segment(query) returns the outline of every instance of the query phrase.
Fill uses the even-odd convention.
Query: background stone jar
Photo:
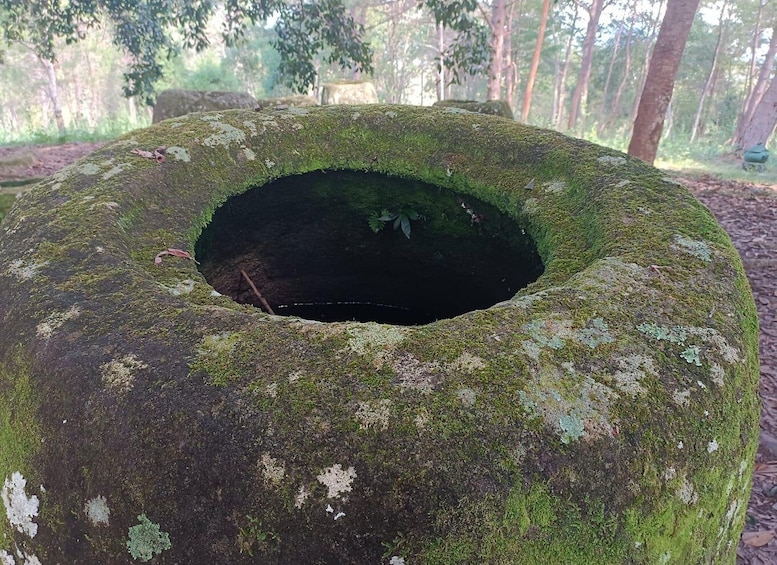
[[[737,252],[707,210],[665,174],[618,152],[496,117],[449,109],[371,105],[193,114],[133,132],[44,181],[18,201],[0,228],[0,478],[3,482],[0,554],[49,563],[118,563],[153,560],[158,563],[671,563],[732,562],[746,507],[758,430],[757,318]],[[275,314],[251,304],[258,292]]]

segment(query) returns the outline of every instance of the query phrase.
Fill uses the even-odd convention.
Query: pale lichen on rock
[[[327,498],[340,498],[343,493],[351,492],[353,483],[357,476],[356,470],[352,466],[344,469],[341,464],[334,464],[333,466],[326,468],[317,476],[317,480],[322,484],[327,487]]]

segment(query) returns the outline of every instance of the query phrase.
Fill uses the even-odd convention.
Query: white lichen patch
[[[301,508],[306,500],[310,495],[310,493],[306,486],[302,485],[299,489],[297,494],[295,498],[295,502],[294,504],[295,508]]]
[[[575,340],[583,344],[587,345],[590,349],[594,349],[600,345],[615,342],[614,338],[609,332],[609,325],[601,318],[594,318],[585,328],[581,328],[575,331],[574,336]]]
[[[84,163],[77,166],[77,171],[85,175],[94,175],[100,172],[102,168],[98,165],[93,163]]]
[[[397,114],[398,116],[397,112],[392,111],[388,111],[384,113],[387,117],[391,119],[396,118]]]
[[[297,382],[305,376],[305,375],[304,371],[300,370],[295,370],[297,371],[292,371],[288,376],[288,383],[293,384]]]
[[[698,494],[695,489],[692,483],[688,481],[687,477],[683,476],[682,480],[677,490],[677,495],[680,500],[685,504],[690,505],[695,504],[698,500]]]
[[[21,559],[20,565],[42,565],[42,563],[38,557],[34,555],[23,552],[17,552],[17,556]]]
[[[527,198],[524,202],[522,208],[522,212],[527,215],[531,215],[537,213],[539,210],[539,200],[535,198]]]
[[[340,464],[336,464],[331,467],[325,468],[322,473],[317,476],[317,480],[322,484],[327,487],[328,491],[327,498],[339,498],[342,493],[348,492],[352,492],[352,484],[357,476],[357,474],[353,466],[344,470]]]
[[[177,161],[190,162],[191,158],[188,150],[182,147],[178,146],[171,146],[166,149],[165,155],[170,156]]]
[[[360,424],[360,429],[366,429],[375,428],[384,431],[388,429],[391,413],[392,402],[388,399],[383,399],[376,401],[361,401],[355,415]]]
[[[98,496],[87,501],[84,506],[84,511],[92,525],[98,526],[101,525],[109,526],[110,510],[107,504],[107,499],[101,495]]]
[[[553,315],[545,319],[535,319],[528,322],[521,327],[522,331],[526,332],[537,345],[543,348],[548,348],[556,350],[562,349],[566,341],[574,336],[574,332],[572,328],[572,320],[563,318]]]
[[[270,169],[275,166],[276,163],[273,161],[269,159],[265,159],[265,166],[269,169]]]
[[[459,357],[455,359],[446,366],[450,369],[462,371],[466,373],[470,373],[485,368],[485,362],[479,357],[465,351]]]
[[[242,150],[245,157],[248,161],[254,161],[256,158],[256,153],[252,150],[248,148],[243,148]]]
[[[399,386],[404,390],[414,391],[423,394],[428,394],[433,391],[437,381],[436,373],[439,369],[439,364],[436,362],[422,362],[409,354],[404,354],[399,356],[393,361],[392,366],[399,381]]]
[[[222,146],[226,147],[233,143],[241,144],[245,142],[246,136],[245,132],[229,124],[212,120],[210,126],[219,132],[209,136],[203,140],[203,144],[210,147]],[[219,119],[212,115],[210,116],[202,116],[203,119]]]
[[[738,349],[730,345],[727,341],[718,331],[713,328],[709,328],[690,326],[686,328],[688,333],[701,338],[703,342],[708,343],[714,346],[725,362],[730,363],[739,363],[741,359]]]
[[[518,402],[531,415],[541,417],[547,426],[555,430],[565,443],[584,437],[590,438],[613,435],[613,427],[609,420],[611,403],[618,399],[618,394],[610,388],[588,376],[576,371],[564,370],[551,366],[544,366],[526,389],[518,393]]]
[[[259,464],[262,476],[269,484],[276,486],[280,485],[285,476],[285,467],[283,463],[274,458],[268,453],[264,453],[261,457]]]
[[[717,363],[712,363],[710,367],[710,378],[713,383],[720,387],[724,387],[724,382],[725,372],[723,368]]]
[[[699,259],[706,262],[711,262],[712,258],[712,250],[706,242],[698,240],[691,239],[681,234],[676,234],[673,239],[674,243],[671,248],[679,250]]]
[[[718,450],[719,449],[719,445],[716,439],[714,438],[708,443],[707,448],[708,453],[712,453]]]
[[[461,387],[456,390],[456,395],[463,406],[467,408],[471,408],[475,405],[477,397],[477,392],[471,388],[465,387]]]
[[[46,266],[49,262],[45,261],[37,262],[24,260],[22,259],[18,259],[13,261],[8,269],[7,273],[21,280],[29,280],[37,276],[42,268]]]
[[[210,357],[217,357],[226,354],[231,354],[235,348],[240,336],[234,332],[223,332],[223,333],[204,336],[197,351],[199,355]]]
[[[631,181],[627,179],[623,179],[621,180],[615,184],[615,188],[622,188],[632,183],[631,182]]]
[[[566,182],[562,180],[554,180],[543,183],[544,191],[551,194],[560,194],[567,190],[568,186]]]
[[[672,397],[674,402],[679,406],[684,407],[689,405],[690,401],[690,397],[691,391],[688,389],[681,390],[677,390],[672,393]]]
[[[114,201],[107,201],[103,202],[98,202],[94,203],[89,206],[89,210],[92,211],[96,210],[100,208],[104,208],[110,210],[116,210],[120,208],[119,203]]]
[[[632,355],[630,356],[616,358],[619,368],[614,374],[614,385],[622,392],[632,397],[644,394],[648,391],[641,385],[641,381],[649,375],[654,377],[658,376],[652,358],[642,355]]]
[[[375,365],[379,368],[389,358],[390,354],[405,338],[406,330],[398,326],[391,326],[374,323],[366,323],[347,327],[347,332],[349,336],[348,347],[351,351],[360,355],[371,356]]]
[[[39,515],[39,498],[34,495],[28,497],[25,491],[26,480],[20,472],[13,472],[10,478],[6,478],[0,494],[4,506],[6,518],[12,527],[29,537],[33,537],[37,534],[38,526],[33,520]]]
[[[520,344],[525,354],[532,359],[538,361],[542,349],[536,342],[529,340],[525,340]]]
[[[406,562],[404,558],[395,555],[391,557],[389,561],[389,565],[406,565]]]
[[[141,361],[133,354],[128,354],[119,359],[115,359],[105,364],[101,365],[101,374],[103,383],[108,386],[120,391],[128,391],[133,387],[136,371],[148,368],[147,364]]]
[[[414,423],[418,431],[425,431],[429,425],[430,419],[430,415],[425,407],[421,407],[414,418]]]
[[[0,550],[0,565],[15,565],[15,560],[13,556],[4,550]]]
[[[606,292],[611,295],[615,292],[625,295],[638,291],[643,292],[648,278],[648,270],[634,263],[627,263],[611,256],[597,261],[585,270],[575,275],[567,284],[574,285],[575,288],[584,293],[590,292],[596,295]]]
[[[627,160],[623,157],[613,156],[608,155],[597,158],[597,161],[601,164],[615,166],[620,166],[626,164]]]
[[[217,121],[221,119],[222,119],[223,115],[220,113],[213,112],[211,113],[207,113],[203,115],[199,116],[202,121],[211,122]]]
[[[43,339],[48,339],[52,337],[56,330],[58,330],[66,321],[77,318],[81,313],[80,309],[74,305],[64,312],[55,312],[51,314],[42,322],[36,326],[36,335]]]
[[[195,281],[190,279],[186,279],[181,281],[174,286],[165,286],[166,290],[173,296],[179,296],[191,293],[195,287]]]
[[[277,398],[278,394],[278,383],[273,382],[266,385],[265,390],[266,394],[271,398]]]
[[[121,163],[113,166],[102,175],[102,180],[107,180],[121,173],[131,165],[125,163]]]

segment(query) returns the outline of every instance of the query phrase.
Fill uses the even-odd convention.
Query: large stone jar
[[[747,504],[758,429],[757,317],[747,281],[731,241],[705,208],[667,174],[616,151],[498,118],[455,110],[372,105],[192,114],[133,132],[40,183],[17,202],[0,228],[0,563],[45,563],[393,563],[732,563]],[[364,280],[354,292],[366,304],[390,301],[393,291],[372,295],[375,286],[416,276],[424,283],[422,304],[445,304],[427,318],[388,323],[363,318],[328,322],[282,312],[277,295],[304,305],[303,291],[342,288],[326,281]],[[498,280],[525,272],[532,276],[491,295],[479,276],[502,270]],[[370,191],[368,179],[411,184],[411,188]],[[307,264],[358,267],[354,274],[306,270]],[[261,293],[276,314],[244,302]],[[301,187],[316,170],[327,189]],[[220,212],[240,197],[260,198],[237,205],[216,224]],[[508,250],[507,260],[489,258],[494,246]],[[294,247],[289,241],[320,242],[321,248]]]

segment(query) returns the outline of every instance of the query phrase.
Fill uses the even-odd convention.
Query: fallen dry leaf
[[[772,462],[757,463],[755,464],[754,471],[755,474],[766,475],[777,475],[777,461],[770,461]]]
[[[191,260],[195,262],[195,264],[200,264],[187,252],[179,249],[173,248],[167,248],[169,249],[160,252],[155,256],[154,263],[158,265],[162,263],[162,257],[166,255],[170,255],[178,257],[185,258]]]
[[[747,545],[753,547],[760,547],[766,545],[775,538],[775,532],[771,530],[762,530],[764,531],[750,532],[744,532],[742,536],[742,542]]]
[[[153,159],[160,163],[164,162],[166,158],[165,157],[166,147],[160,146],[152,152],[139,149],[135,149],[131,151],[132,153],[140,156],[146,158]]]

